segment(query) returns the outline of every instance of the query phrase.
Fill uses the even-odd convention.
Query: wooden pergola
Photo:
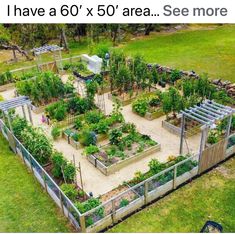
[[[41,47],[35,48],[33,48],[32,51],[36,57],[36,61],[38,68],[38,69],[42,69],[41,68],[44,63],[43,62],[42,55],[48,53],[53,53],[54,60],[56,64],[59,69],[63,70],[62,61],[62,57],[61,52],[63,49],[64,48],[57,45],[46,45]]]
[[[28,97],[24,96],[18,96],[20,97],[13,98],[13,99],[0,102],[0,109],[3,113],[3,115],[6,122],[6,117],[11,131],[13,130],[12,128],[11,119],[9,115],[9,110],[14,109],[18,107],[21,107],[22,109],[23,115],[26,120],[26,115],[25,106],[26,106],[28,111],[29,119],[32,125],[33,123],[31,112],[31,101]]]
[[[202,130],[201,138],[200,143],[199,155],[201,155],[203,150],[205,149],[205,147],[207,140],[209,129],[213,129],[216,128],[217,121],[224,120],[222,119],[228,118],[228,123],[227,125],[225,137],[228,137],[230,134],[232,119],[234,112],[235,114],[235,109],[231,108],[232,107],[222,105],[215,102],[211,100],[206,100],[201,103],[185,110],[181,111],[181,126],[180,147],[180,152],[178,153],[182,154],[183,152],[183,142],[185,135],[185,121],[186,117],[190,119],[194,120],[202,124],[201,130]]]

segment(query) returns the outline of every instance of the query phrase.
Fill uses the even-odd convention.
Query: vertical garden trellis
[[[46,45],[44,46],[32,49],[33,52],[36,57],[36,61],[38,69],[41,70],[44,64],[43,62],[42,55],[46,53],[52,53],[54,58],[54,61],[56,65],[59,70],[63,70],[62,59],[61,50],[62,52],[63,47],[61,47],[57,45]],[[47,65],[48,69],[49,68],[48,66],[48,62]]]
[[[227,124],[225,137],[228,137],[230,133],[231,126],[233,114],[235,113],[235,111],[232,107],[222,105],[210,100],[205,100],[200,104],[190,108],[183,111],[181,111],[181,125],[180,146],[180,152],[178,153],[182,154],[183,152],[183,141],[185,137],[185,117],[195,120],[203,125],[201,128],[202,132],[201,136],[199,152],[199,157],[201,156],[206,144],[208,135],[209,129],[212,129],[216,127],[216,122],[223,119],[228,118],[228,122]]]

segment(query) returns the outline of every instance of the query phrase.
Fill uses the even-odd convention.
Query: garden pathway
[[[178,155],[179,149],[179,138],[162,128],[161,123],[164,117],[159,118],[153,121],[149,121],[133,113],[130,105],[123,107],[122,112],[127,122],[131,122],[135,124],[140,133],[150,135],[155,140],[161,144],[161,151],[149,156],[129,165],[113,174],[108,176],[104,175],[90,163],[82,154],[82,150],[76,150],[63,139],[60,139],[53,142],[56,149],[64,153],[65,157],[69,160],[73,160],[73,155],[75,155],[77,167],[79,162],[81,163],[83,182],[84,190],[87,192],[92,192],[96,196],[101,195],[111,190],[129,179],[133,178],[135,172],[140,171],[144,172],[148,170],[148,162],[153,158],[155,158],[162,162],[166,161],[169,155]],[[32,112],[33,121],[35,126],[41,127],[44,129],[48,136],[50,136],[50,127],[41,123],[41,114],[36,114]],[[196,135],[188,140],[189,147],[192,152],[197,152],[196,150],[199,146],[199,140],[200,136]],[[14,88],[0,93],[6,100],[14,97]],[[113,103],[108,99],[108,95],[105,93],[105,105],[107,114],[111,112]],[[17,108],[16,112],[22,116],[22,109]],[[79,172],[78,174],[78,183],[80,184]]]

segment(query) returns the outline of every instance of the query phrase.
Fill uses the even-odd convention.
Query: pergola
[[[62,70],[63,70],[62,61],[61,49],[62,51],[63,49],[64,48],[57,45],[46,45],[44,46],[32,49],[33,52],[36,57],[36,61],[38,68],[41,68],[41,65],[43,65],[42,55],[46,53],[53,53],[54,60],[58,67]]]
[[[180,154],[182,154],[183,150],[183,141],[185,133],[185,119],[186,117],[190,119],[192,119],[202,124],[201,130],[202,130],[200,145],[199,156],[205,148],[206,143],[209,129],[213,129],[216,128],[216,122],[223,119],[228,118],[228,122],[225,136],[228,137],[230,133],[232,120],[232,117],[235,112],[235,109],[234,109],[230,107],[219,104],[211,100],[206,100],[201,103],[185,110],[181,112],[181,127],[180,148]]]
[[[17,108],[17,107],[21,107],[22,109],[23,115],[26,120],[26,115],[25,106],[27,106],[28,113],[30,121],[33,125],[33,122],[31,112],[31,102],[29,98],[25,96],[18,96],[20,97],[13,98],[13,99],[0,102],[0,109],[3,113],[4,118],[6,121],[6,115],[7,117],[8,123],[11,131],[12,131],[12,127],[11,120],[9,114],[9,110]]]

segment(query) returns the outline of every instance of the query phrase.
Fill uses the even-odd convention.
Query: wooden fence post
[[[86,216],[82,215],[80,216],[79,217],[79,218],[81,230],[82,233],[85,233],[86,231],[85,217]]]
[[[146,205],[148,202],[148,182],[147,180],[144,184],[144,199]]]
[[[176,185],[177,171],[177,166],[174,167],[174,172],[173,185],[173,189],[176,189],[177,186]]]
[[[59,189],[59,195],[61,207],[63,214],[64,215],[65,215],[63,202],[62,197],[61,191]],[[68,212],[69,212],[69,211],[68,210]]]
[[[114,199],[111,201],[112,205],[112,219],[113,225],[115,222],[115,215],[116,211],[115,204],[115,199]]]

